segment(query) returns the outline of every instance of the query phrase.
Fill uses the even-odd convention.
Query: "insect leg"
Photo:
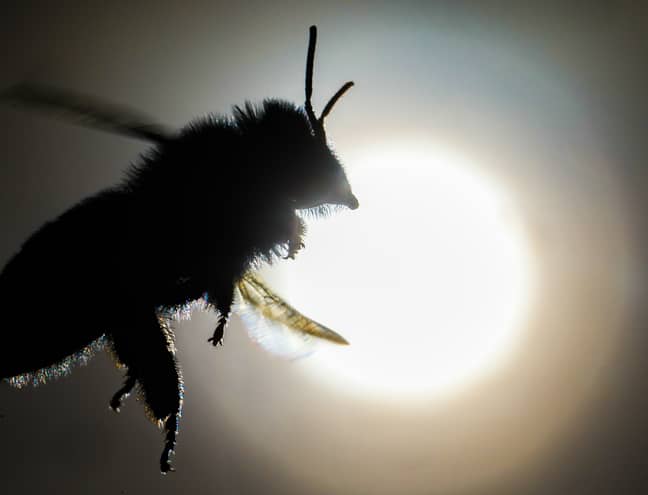
[[[288,241],[289,252],[283,259],[295,259],[296,254],[305,247],[304,241],[304,237],[306,233],[306,226],[303,220],[293,213],[292,231]]]
[[[136,377],[129,375],[126,380],[123,387],[120,388],[113,396],[110,402],[110,406],[113,411],[119,413],[122,401],[125,398],[130,394],[136,383]]]
[[[223,286],[217,289],[209,291],[209,300],[215,300],[215,306],[219,313],[219,320],[211,338],[208,339],[208,342],[212,342],[213,346],[223,345],[224,330],[229,318],[234,299],[234,282],[232,282],[228,285],[223,284]]]
[[[163,474],[173,470],[170,463],[170,455],[174,451],[181,413],[183,394],[182,377],[175,358],[174,336],[170,328],[152,311],[146,314],[128,314],[126,320],[128,324],[112,334],[114,351],[119,361],[128,367],[128,378],[124,388],[116,394],[137,382],[150,419],[165,431],[165,445],[160,460],[160,468]]]

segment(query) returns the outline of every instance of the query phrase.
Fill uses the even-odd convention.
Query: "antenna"
[[[305,110],[312,128],[315,135],[323,140],[326,139],[324,127],[324,120],[329,114],[334,106],[341,97],[354,85],[354,81],[348,81],[333,95],[324,108],[319,118],[316,117],[312,106],[312,98],[313,86],[312,88],[314,59],[317,39],[317,29],[314,25],[309,28],[309,42],[307,56],[305,83]]]
[[[312,89],[313,69],[315,50],[317,38],[317,29],[314,25],[309,28],[309,43],[308,48],[306,69],[305,92],[306,99],[305,104],[305,109],[310,122],[316,135],[318,132],[318,127],[322,127],[318,124],[318,120],[315,115],[312,106],[311,98],[312,96]]]

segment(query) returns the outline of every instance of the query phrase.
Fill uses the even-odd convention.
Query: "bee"
[[[338,334],[299,313],[270,289],[254,271],[261,265],[282,258],[293,258],[304,246],[305,227],[303,213],[326,214],[338,208],[356,209],[358,205],[341,164],[327,143],[324,121],[341,96],[354,84],[348,81],[331,97],[318,118],[311,103],[313,71],[317,31],[310,27],[303,108],[279,99],[266,99],[259,105],[234,106],[232,117],[212,115],[194,121],[175,133],[126,109],[57,89],[23,84],[4,93],[6,101],[55,111],[81,123],[153,142],[154,146],[129,168],[122,182],[83,200],[35,232],[0,272],[0,300],[4,308],[0,352],[0,376],[16,386],[43,382],[52,377],[69,372],[70,365],[86,361],[98,350],[106,347],[126,373],[126,379],[109,404],[117,412],[123,399],[137,387],[150,419],[166,433],[159,467],[164,474],[172,470],[170,459],[175,447],[183,401],[182,375],[175,354],[172,320],[196,305],[216,310],[220,316],[209,342],[215,346],[222,343],[225,328],[237,294],[242,305],[259,320],[282,324],[299,332],[343,344],[347,342]]]

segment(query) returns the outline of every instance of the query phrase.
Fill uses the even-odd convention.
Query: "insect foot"
[[[302,249],[306,246],[305,245],[304,242],[300,241],[296,243],[294,242],[289,242],[289,250],[288,254],[283,258],[285,259],[295,259],[296,254]]]
[[[167,419],[165,426],[167,433],[165,446],[160,459],[160,469],[162,474],[165,475],[169,472],[175,472],[175,469],[172,467],[170,458],[175,452],[174,450],[176,442],[177,426],[178,426],[177,417],[174,415]]]
[[[226,322],[225,318],[221,318],[221,320],[218,324],[211,338],[208,339],[208,342],[211,342],[214,347],[219,345],[223,346],[224,329]]]
[[[288,240],[288,253],[283,259],[295,259],[296,254],[305,247],[304,240],[303,240],[306,233],[306,226],[303,220],[297,216],[293,216],[292,231]]]
[[[110,402],[110,407],[115,413],[119,413],[122,401],[124,399],[130,394],[134,386],[135,386],[136,380],[134,377],[129,377],[124,384],[124,386],[117,391],[113,396]]]

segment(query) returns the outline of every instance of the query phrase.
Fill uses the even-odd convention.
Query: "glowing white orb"
[[[350,341],[350,347],[327,346],[300,363],[305,369],[331,383],[359,392],[391,396],[434,397],[456,391],[493,370],[510,354],[522,332],[531,297],[532,267],[524,236],[513,209],[501,189],[472,163],[453,152],[413,144],[385,147],[353,155],[345,152],[346,162],[353,165],[348,174],[361,208],[310,222],[306,247],[293,263],[281,263],[268,274],[282,294],[302,312],[337,331]]]

